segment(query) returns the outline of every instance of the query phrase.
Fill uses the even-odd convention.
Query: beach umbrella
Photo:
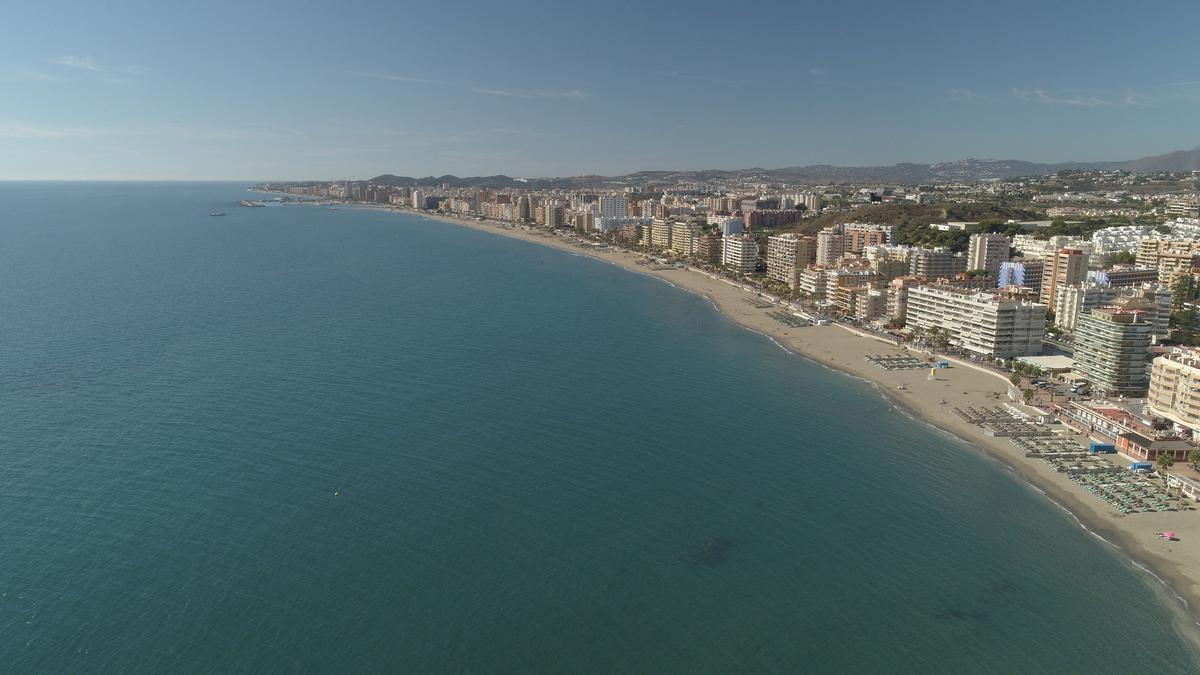
[[[1173,531],[1165,531],[1164,533],[1163,531],[1163,536],[1169,539],[1175,539],[1177,534]]]

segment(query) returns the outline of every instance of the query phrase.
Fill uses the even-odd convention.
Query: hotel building
[[[1079,317],[1076,327],[1074,356],[1076,370],[1087,377],[1094,393],[1106,393],[1112,395],[1136,396],[1145,395],[1148,385],[1147,369],[1153,326],[1143,310],[1116,307],[1095,308],[1089,313]]]
[[[725,237],[723,242],[722,263],[724,267],[746,274],[754,273],[758,260],[758,245],[753,235],[735,235]]]
[[[950,344],[980,355],[1002,358],[1041,354],[1045,325],[1046,305],[1005,299],[992,292],[969,291],[945,286],[916,286],[908,289],[906,303],[906,325],[921,331],[941,330],[949,339]]]
[[[1179,425],[1193,430],[1200,429],[1200,350],[1192,349],[1181,349],[1162,355],[1154,359],[1151,374],[1147,404],[1153,414],[1169,419]]]
[[[786,283],[793,289],[797,287],[799,273],[816,260],[816,241],[811,237],[805,237],[790,233],[786,233],[769,237],[767,248],[767,277]]]

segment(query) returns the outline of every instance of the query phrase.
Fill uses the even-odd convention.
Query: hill
[[[902,163],[886,166],[842,167],[824,164],[769,169],[758,167],[733,170],[664,170],[642,171],[616,176],[587,175],[566,177],[523,179],[504,175],[465,177],[450,175],[417,178],[387,174],[370,179],[373,183],[406,187],[448,185],[452,187],[471,187],[551,189],[613,189],[650,184],[669,185],[688,183],[700,185],[731,181],[811,185],[864,184],[874,183],[908,185],[973,182],[1053,174],[1066,169],[1091,170],[1124,170],[1141,173],[1166,172],[1182,172],[1200,170],[1200,147],[1126,161],[1039,163],[1018,160],[969,159],[928,164]]]

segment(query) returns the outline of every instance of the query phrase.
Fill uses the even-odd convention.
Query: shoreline
[[[539,230],[380,205],[355,205],[350,207],[401,213],[518,239],[588,257],[663,281],[677,288],[707,298],[719,314],[742,328],[757,332],[791,354],[872,385],[898,412],[948,435],[991,460],[1073,519],[1078,526],[1111,548],[1138,571],[1149,575],[1151,588],[1169,602],[1184,638],[1200,652],[1200,537],[1194,522],[1200,512],[1168,512],[1121,515],[1037,458],[1028,458],[1006,439],[985,436],[980,428],[953,415],[953,405],[997,406],[1006,401],[1007,380],[1000,374],[953,359],[954,367],[939,372],[938,380],[928,382],[925,370],[886,371],[864,362],[864,356],[876,354],[911,354],[915,352],[840,324],[792,328],[766,314],[781,307],[759,308],[745,300],[756,297],[738,285],[690,267],[665,269],[638,262],[646,260],[642,254],[614,247],[600,248],[581,245]],[[1168,542],[1155,538],[1153,532],[1171,529],[1183,534],[1182,541]]]

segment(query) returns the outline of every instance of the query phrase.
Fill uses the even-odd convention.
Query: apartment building
[[[919,277],[927,280],[950,279],[967,270],[967,259],[960,254],[953,253],[943,247],[934,249],[914,249],[910,258],[909,275]]]
[[[717,265],[721,263],[723,238],[719,231],[710,231],[700,235],[698,239],[696,256],[699,261],[713,265]]]
[[[1033,289],[1040,295],[1044,269],[1044,260],[1033,260],[1011,261],[1002,264],[998,273],[997,288],[1021,287]]]
[[[1075,369],[1086,376],[1094,392],[1112,395],[1139,396],[1145,394],[1148,386],[1147,370],[1153,326],[1142,310],[1116,307],[1095,308],[1078,319],[1075,334]]]
[[[1005,299],[991,292],[965,290],[946,286],[923,285],[908,288],[906,304],[906,324],[910,327],[927,333],[936,329],[946,335],[952,345],[983,356],[1003,358],[1040,354],[1045,327],[1046,305]]]
[[[1080,283],[1086,279],[1089,259],[1088,253],[1078,248],[1062,248],[1046,258],[1043,273],[1040,299],[1041,303],[1051,305],[1055,302],[1058,286],[1067,286]]]
[[[996,233],[981,233],[970,236],[966,267],[967,270],[985,270],[994,277],[998,275],[1001,265],[1009,259],[1011,241],[1005,235]]]
[[[758,260],[758,244],[752,235],[744,234],[725,237],[723,242],[722,263],[725,267],[744,274],[754,273]]]
[[[1200,350],[1182,348],[1173,352],[1162,355],[1154,359],[1151,373],[1147,403],[1150,410],[1153,414],[1169,419],[1179,425],[1193,430],[1200,429]]]
[[[816,242],[814,238],[801,236],[793,233],[787,233],[769,237],[767,248],[767,277],[789,284],[789,288],[797,288],[799,273],[816,260]]]
[[[1113,305],[1116,301],[1130,293],[1128,289],[1116,288],[1085,282],[1084,283],[1057,287],[1054,305],[1054,325],[1069,333],[1075,330],[1079,317],[1088,314],[1095,308]]]
[[[690,258],[696,254],[699,244],[699,229],[695,224],[685,221],[674,221],[671,226],[671,242],[670,247],[673,252],[680,256]]]

